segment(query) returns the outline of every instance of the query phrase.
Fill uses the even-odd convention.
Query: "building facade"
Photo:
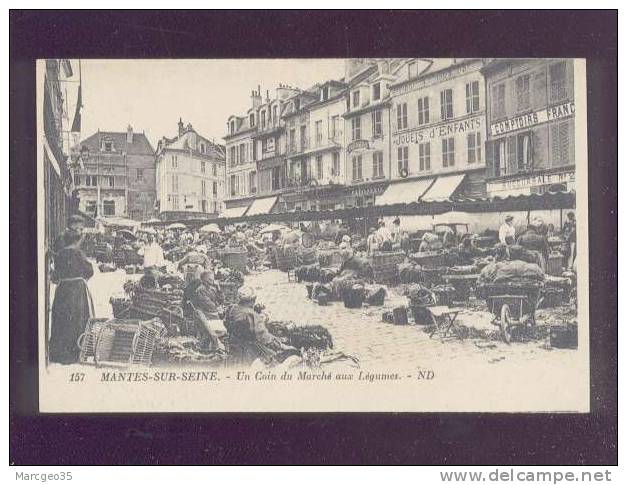
[[[350,187],[347,196],[345,208],[374,205],[376,196],[382,193],[385,188],[385,182],[392,176],[393,170],[390,153],[391,141],[391,107],[392,101],[390,87],[395,79],[395,72],[404,61],[400,59],[367,59],[356,66],[351,66],[354,62],[349,59],[347,71],[354,74],[349,80],[349,87],[345,101],[345,151],[347,183]]]
[[[75,148],[75,152],[80,158],[81,162],[74,172],[74,183],[78,193],[80,210],[91,216],[115,216],[131,218],[140,221],[154,217],[156,190],[154,150],[144,133],[134,133],[133,128],[129,125],[126,132],[109,132],[99,131],[85,139]]]
[[[189,218],[216,218],[222,210],[225,193],[225,155],[223,147],[198,134],[188,122],[187,126],[179,119],[177,136],[171,139],[164,137],[158,142],[156,157],[157,202],[161,220],[173,220]]]
[[[523,194],[541,194],[547,192],[569,191],[575,187],[575,135],[574,63],[573,59],[496,59],[487,64],[483,70],[486,82],[486,92],[490,99],[488,113],[488,137],[486,147],[487,169],[487,194],[493,197]]]
[[[486,160],[484,147],[486,138],[486,100],[484,80],[481,71],[485,61],[481,59],[410,59],[397,72],[397,79],[391,87],[391,164],[390,180],[394,183],[414,181],[414,187],[407,202],[432,199],[444,199],[454,196],[485,196],[485,174]]]

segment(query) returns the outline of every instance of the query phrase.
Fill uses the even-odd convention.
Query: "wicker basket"
[[[399,281],[398,265],[404,261],[406,255],[401,251],[396,252],[384,252],[374,253],[372,257],[372,265],[375,282],[379,284],[393,284]]]
[[[343,262],[343,257],[341,253],[337,250],[318,250],[318,261],[321,267],[340,267]]]
[[[297,256],[297,263],[299,266],[304,265],[310,265],[316,263],[317,259],[317,254],[315,249],[302,248],[298,251]]]
[[[93,319],[88,322],[85,333],[78,339],[81,350],[79,360],[84,363],[93,362],[96,366],[111,364],[129,364],[150,365],[152,361],[152,356],[157,340],[165,335],[165,328],[159,319],[155,319],[147,321],[114,319],[110,320],[102,319]]]
[[[222,252],[221,258],[224,265],[229,268],[241,271],[245,270],[247,266],[248,256],[246,249],[242,248],[225,248]]]

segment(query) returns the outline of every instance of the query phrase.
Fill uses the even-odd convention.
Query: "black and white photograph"
[[[40,308],[41,407],[57,411],[139,411],[152,409],[217,411],[229,409],[272,410],[586,411],[588,406],[588,341],[587,300],[587,249],[578,247],[587,234],[585,60],[568,58],[416,58],[128,60],[62,59],[38,60],[39,172],[40,289],[46,301]],[[140,386],[178,397],[156,404],[141,397]],[[450,400],[451,388],[482,390],[463,400]],[[212,402],[200,398],[204,386],[190,386],[191,380],[213,386]],[[257,401],[241,400],[254,389]]]

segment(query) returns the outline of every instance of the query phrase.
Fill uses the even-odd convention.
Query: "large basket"
[[[247,266],[248,256],[247,250],[244,248],[225,248],[222,252],[221,258],[224,265],[229,268],[241,271],[245,270]]]
[[[315,249],[311,248],[301,248],[297,254],[297,263],[299,266],[304,265],[310,265],[316,263],[317,259],[317,253]]]
[[[343,257],[339,250],[333,249],[329,250],[318,250],[318,261],[321,267],[340,267],[343,262]]]
[[[398,265],[404,261],[405,257],[405,253],[401,251],[396,252],[380,252],[372,254],[372,264],[374,279],[377,284],[390,284],[397,283],[399,279]]]
[[[85,333],[78,339],[81,350],[79,360],[84,363],[93,363],[98,366],[119,364],[134,365],[151,365],[153,353],[157,340],[165,335],[165,328],[159,319],[155,319],[147,321],[114,319],[110,320],[100,319],[93,319],[88,322]]]

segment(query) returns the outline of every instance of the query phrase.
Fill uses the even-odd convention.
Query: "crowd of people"
[[[275,231],[262,224],[242,224],[204,234],[194,229],[151,228],[134,232],[134,241],[124,240],[123,244],[130,244],[143,259],[142,284],[157,287],[160,273],[177,272],[184,276],[184,299],[194,310],[201,340],[207,348],[218,349],[222,347],[221,338],[228,334],[232,349],[244,362],[256,357],[292,351],[270,334],[265,326],[267,319],[256,305],[254,290],[244,285],[237,294],[237,303],[222,315],[224,297],[216,278],[215,259],[208,254],[217,248],[234,247],[245,248],[251,260],[257,255],[270,255],[269,249],[275,246],[302,247],[305,235],[315,233],[319,240],[325,232],[320,226],[300,224],[298,228],[277,227]],[[81,249],[85,224],[79,215],[70,218],[67,228],[55,242],[51,281],[57,285],[52,306],[49,351],[49,361],[68,364],[78,361],[80,350],[76,341],[84,331],[88,319],[94,316],[94,306],[87,282],[94,274],[94,265]],[[326,225],[326,229],[333,228],[331,238],[327,237],[328,245],[336,248],[342,257],[341,272],[334,278],[339,282],[346,280],[367,280],[365,258],[384,251],[410,251],[410,236],[402,229],[400,217],[396,217],[389,226],[382,219],[372,223],[365,239],[352,231],[347,224]],[[542,270],[546,269],[551,239],[559,235],[564,244],[568,268],[573,268],[576,257],[576,225],[574,212],[569,212],[560,232],[536,217],[525,228],[518,231],[513,216],[507,215],[497,233],[496,259],[525,259],[521,254],[531,255]],[[486,255],[488,251],[477,244],[478,236],[474,234],[459,235],[446,228],[442,234],[426,231],[420,239],[419,254],[456,247],[461,263]],[[335,292],[333,285],[321,284],[316,287],[317,292]],[[113,235],[116,240],[123,239],[121,233]]]

